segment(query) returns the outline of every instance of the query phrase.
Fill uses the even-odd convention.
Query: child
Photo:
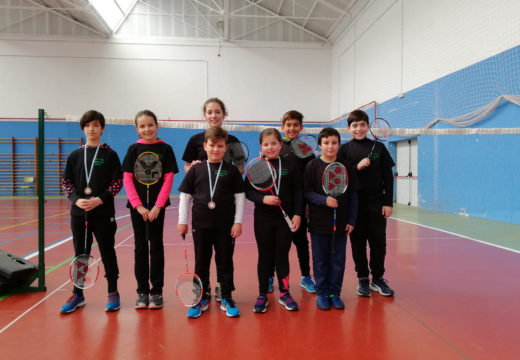
[[[259,282],[259,295],[254,306],[254,312],[261,313],[266,312],[268,304],[267,294],[270,276],[276,271],[280,292],[279,303],[289,310],[298,310],[298,306],[289,292],[289,253],[292,237],[291,231],[295,231],[299,228],[303,209],[302,185],[300,179],[300,174],[296,165],[292,162],[279,156],[282,145],[281,134],[275,128],[269,128],[262,131],[260,138],[260,142],[262,153],[275,169],[277,181],[273,189],[274,195],[269,191],[259,191],[254,189],[247,180],[246,185],[246,197],[255,203],[254,216],[254,231],[259,253],[257,270]],[[279,207],[280,203],[292,221],[292,227],[289,228]]]
[[[347,191],[336,198],[326,195],[322,187],[322,176],[327,166],[331,163],[337,161],[337,153],[339,148],[340,136],[337,130],[332,128],[323,128],[319,134],[318,143],[322,151],[322,155],[308,164],[305,170],[304,179],[304,195],[309,204],[309,230],[311,234],[311,241],[314,273],[317,290],[317,308],[324,310],[329,310],[331,305],[337,309],[344,309],[344,304],[340,297],[345,266],[347,236],[352,232],[357,216],[357,195],[356,191],[357,185],[355,176],[346,167],[349,178]],[[334,208],[336,208],[335,252],[331,253],[331,241],[333,240]]]
[[[306,158],[297,158],[291,148],[291,142],[298,137],[303,128],[303,115],[299,112],[295,110],[287,111],[283,116],[281,129],[285,133],[282,138],[283,142],[281,152],[281,156],[295,161],[301,174],[304,174],[305,168],[308,163],[315,158],[314,154]],[[307,235],[307,220],[305,216],[302,216],[301,223],[299,229],[293,233],[292,240],[296,248],[301,272],[301,279],[300,286],[310,293],[316,293],[315,285],[310,274],[309,243]],[[272,285],[272,277],[269,284]],[[301,181],[303,185],[303,177]]]
[[[105,119],[102,114],[94,110],[89,110],[80,118],[80,126],[86,137],[86,143],[69,155],[63,175],[62,184],[63,190],[71,201],[71,225],[75,255],[78,256],[84,252],[85,230],[85,218],[88,214],[87,243],[87,250],[89,254],[93,242],[92,233],[96,237],[105,271],[105,275],[108,285],[108,300],[105,311],[117,311],[120,307],[120,297],[117,290],[117,281],[119,273],[116,254],[114,247],[117,226],[115,221],[114,196],[120,191],[122,184],[121,164],[116,152],[107,145],[101,143],[101,136],[105,128]],[[85,305],[85,301],[82,289],[74,287],[73,294],[61,308],[61,312],[68,314]]]
[[[242,232],[242,221],[245,198],[243,180],[237,168],[223,161],[227,148],[227,132],[218,126],[211,126],[205,133],[205,140],[203,145],[208,159],[194,166],[187,174],[179,188],[180,194],[178,231],[180,235],[187,233],[188,210],[190,198],[193,198],[192,219],[192,229],[195,252],[195,273],[199,275],[204,289],[209,289],[209,272],[213,248],[215,249],[215,260],[217,267],[220,271],[221,291],[221,310],[226,311],[226,316],[235,317],[241,315],[230,294],[234,289],[233,274],[234,270],[233,261],[233,252],[235,240]],[[207,310],[209,303],[209,294],[205,293],[200,303],[196,306],[189,309],[187,316],[191,318],[196,318],[200,316],[202,311]]]
[[[147,109],[138,113],[135,118],[136,129],[140,139],[129,147],[123,163],[124,174],[123,179],[128,198],[127,206],[130,211],[135,240],[135,263],[134,270],[137,283],[137,299],[135,309],[160,309],[163,305],[162,293],[164,282],[164,260],[163,231],[166,206],[170,205],[169,195],[173,183],[174,175],[178,170],[174,153],[170,145],[157,138],[158,123],[155,114]],[[138,176],[134,176],[134,171],[142,166],[148,171],[158,176],[157,182],[149,186],[149,197],[147,202],[147,186],[138,181]],[[139,158],[141,154],[147,152],[153,155],[157,155],[162,165],[162,170],[156,162],[144,163]]]
[[[207,155],[203,145],[205,138],[205,131],[194,135],[190,138],[182,158],[185,162],[184,171],[187,174],[191,166],[207,159]],[[226,107],[222,100],[215,98],[210,98],[203,104],[203,115],[206,122],[211,126],[221,127],[224,120],[227,115]],[[222,270],[217,264],[217,285],[215,289],[215,294],[217,301],[221,300],[220,274]],[[239,142],[239,139],[228,133],[228,144],[231,143]],[[237,166],[240,174],[244,174],[244,165]],[[208,286],[207,290],[210,294],[210,289]],[[224,161],[228,157],[224,156]]]
[[[341,146],[338,156],[356,167],[357,173],[361,186],[359,193],[359,213],[355,229],[351,235],[352,252],[358,279],[358,286],[357,295],[369,298],[371,290],[376,291],[385,296],[394,296],[394,291],[385,283],[387,282],[383,277],[385,270],[384,266],[386,251],[386,220],[392,213],[393,191],[393,180],[392,167],[395,165],[386,147],[381,143],[376,144],[370,160],[367,156],[371,151],[374,141],[367,138],[367,133],[369,129],[369,122],[368,115],[360,110],[355,110],[347,117],[348,128],[354,139]],[[370,263],[368,263],[366,247],[368,242],[370,249]],[[372,272],[372,283],[368,280],[369,272]]]

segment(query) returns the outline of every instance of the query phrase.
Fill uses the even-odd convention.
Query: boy
[[[71,226],[75,256],[84,253],[85,229],[85,219],[88,215],[87,250],[90,251],[93,242],[92,233],[96,237],[105,271],[105,276],[108,283],[108,300],[105,311],[117,311],[120,307],[120,299],[117,289],[117,281],[119,273],[116,254],[114,247],[117,226],[115,221],[114,196],[121,190],[122,184],[121,164],[117,155],[108,145],[101,143],[101,136],[105,128],[105,119],[102,114],[94,110],[89,110],[80,118],[80,126],[86,137],[86,144],[71,153],[68,158],[62,181],[62,187],[66,195],[71,201]],[[61,308],[61,313],[68,314],[85,305],[85,300],[82,289],[74,287],[73,294]]]
[[[314,154],[306,158],[299,158],[295,156],[290,146],[292,141],[298,137],[303,128],[303,115],[294,109],[285,113],[282,119],[282,124],[281,128],[284,133],[282,149],[281,148],[280,156],[288,158],[295,162],[301,174],[304,174],[305,168],[308,163],[315,158]],[[300,226],[298,230],[292,234],[292,240],[296,248],[301,272],[301,279],[300,286],[310,293],[315,293],[316,289],[315,285],[310,274],[310,268],[309,243],[307,235],[307,220],[306,216],[302,216]],[[272,290],[273,277],[269,283],[269,290]]]
[[[209,289],[209,272],[211,259],[214,247],[216,265],[222,270],[220,280],[222,297],[221,302],[221,310],[226,311],[226,315],[230,317],[236,317],[241,314],[230,294],[234,290],[233,273],[233,252],[235,239],[242,233],[242,221],[245,197],[243,180],[237,168],[222,160],[227,149],[227,132],[220,127],[212,126],[205,133],[204,147],[208,159],[191,167],[179,188],[180,193],[178,233],[182,235],[188,232],[187,224],[189,201],[193,197],[192,216],[192,229],[195,253],[195,273],[199,275],[204,289]],[[189,309],[187,316],[191,318],[197,318],[208,308],[209,298],[208,292],[204,291],[203,298],[198,305]]]
[[[355,229],[351,235],[352,252],[358,279],[358,286],[357,295],[368,298],[371,294],[370,290],[379,292],[382,296],[393,296],[394,292],[383,278],[385,270],[384,266],[386,251],[386,219],[392,215],[393,195],[393,179],[392,168],[395,164],[385,146],[381,142],[376,143],[371,158],[367,157],[371,152],[374,141],[367,138],[367,133],[370,127],[368,115],[361,110],[355,110],[347,117],[348,129],[354,139],[341,146],[338,156],[356,168],[361,187],[359,193],[359,213]],[[367,259],[367,241],[370,248],[370,263]],[[368,278],[370,271],[372,275],[372,283]]]
[[[328,165],[337,162],[337,153],[339,148],[340,136],[337,130],[332,128],[323,128],[319,134],[318,143],[322,151],[322,155],[308,164],[305,170],[304,179],[304,195],[309,204],[309,231],[311,235],[311,241],[314,273],[317,290],[317,307],[322,310],[329,310],[331,306],[337,309],[344,309],[344,304],[340,297],[345,266],[347,237],[353,230],[357,215],[357,179],[351,170],[343,163],[347,171],[348,179],[348,187],[346,192],[336,197],[329,196],[323,191],[322,181],[323,175]],[[334,236],[334,208],[336,212],[336,231]],[[335,252],[331,251],[332,240],[335,245]]]

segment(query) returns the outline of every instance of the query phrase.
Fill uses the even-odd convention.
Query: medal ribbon
[[[212,186],[211,172],[210,168],[209,161],[207,161],[207,166],[209,179],[210,189],[210,198],[212,202],[213,200],[213,196],[215,192],[221,169],[222,165],[223,162],[221,161],[217,172],[214,186]]]
[[[92,175],[93,167],[94,169],[94,164],[98,154],[99,149],[101,144],[99,144],[96,149],[96,151],[92,160],[90,171],[87,170],[87,145],[85,145],[84,152],[84,161],[85,173],[86,177],[87,187],[89,187],[90,180]]]

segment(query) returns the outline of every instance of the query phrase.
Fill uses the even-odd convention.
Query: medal
[[[214,186],[212,185],[211,172],[209,163],[207,160],[207,165],[209,181],[210,191],[210,201],[208,204],[208,208],[211,210],[215,209],[216,205],[216,204],[213,200],[213,195],[214,195],[222,165],[223,162],[221,161],[217,172]]]
[[[84,188],[84,194],[87,195],[91,195],[92,193],[92,188],[88,186]]]
[[[86,182],[87,186],[84,189],[84,194],[88,196],[92,194],[93,190],[92,189],[89,185],[93,170],[95,161],[97,157],[99,149],[101,144],[99,144],[96,149],[96,151],[92,160],[90,170],[87,169],[87,145],[85,145],[84,152],[84,166],[85,170]]]

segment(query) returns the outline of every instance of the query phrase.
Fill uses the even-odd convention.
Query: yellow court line
[[[2,228],[0,228],[0,231],[23,225],[31,223],[38,221],[38,218],[25,222],[21,223],[12,225]],[[47,219],[60,216],[69,213],[69,211],[64,211],[66,212],[58,213],[58,214],[46,217],[43,219]]]

